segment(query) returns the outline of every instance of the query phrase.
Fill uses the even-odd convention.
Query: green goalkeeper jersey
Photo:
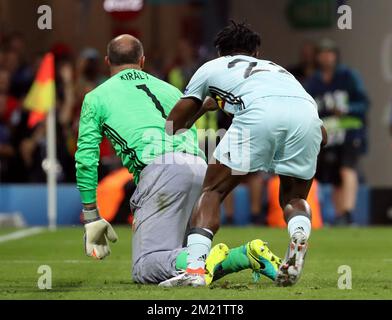
[[[99,145],[104,135],[111,141],[116,153],[121,159],[123,164],[134,176],[134,182],[138,183],[140,172],[159,155],[170,152],[183,152],[205,157],[198,145],[196,128],[194,126],[183,134],[170,136],[165,133],[165,124],[167,116],[182,94],[179,90],[167,83],[139,70],[133,69],[126,69],[115,75],[86,95],[83,104],[80,118],[77,151],[75,155],[77,186],[80,192],[83,203],[92,203],[96,201],[97,173],[100,152]]]

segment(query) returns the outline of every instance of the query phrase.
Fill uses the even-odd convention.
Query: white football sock
[[[303,232],[306,236],[308,238],[309,238],[311,231],[311,222],[309,218],[303,215],[297,215],[289,220],[288,225],[288,231],[290,238],[297,232],[299,231]]]
[[[188,242],[187,249],[188,254],[187,263],[187,268],[195,270],[200,268],[205,269],[205,261],[209,253],[211,248],[212,240],[205,236],[197,233],[193,233],[188,236]],[[213,235],[212,231],[207,229],[203,229],[212,235]]]

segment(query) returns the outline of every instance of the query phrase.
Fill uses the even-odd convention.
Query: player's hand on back
[[[207,112],[210,111],[214,111],[220,108],[214,99],[210,97],[206,97],[204,101],[203,102],[202,108]]]
[[[84,237],[85,251],[87,255],[93,257],[97,259],[103,259],[111,253],[110,248],[108,240],[112,242],[116,242],[118,240],[118,236],[109,222],[99,216],[98,210],[96,209],[84,209],[83,212],[84,226],[85,230]]]

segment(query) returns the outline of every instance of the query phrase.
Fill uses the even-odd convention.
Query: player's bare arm
[[[167,119],[166,126],[166,133],[171,135],[179,132],[177,131],[184,129],[188,129],[201,117],[207,112],[216,110],[219,108],[215,100],[210,97],[206,97],[206,99],[202,102],[196,98],[191,97],[180,99],[170,113]]]

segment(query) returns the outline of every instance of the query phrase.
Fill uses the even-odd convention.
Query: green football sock
[[[251,266],[249,259],[246,254],[246,244],[241,246],[230,250],[228,255],[226,259],[222,262],[222,270],[227,274],[231,273],[236,272],[250,268]]]
[[[214,273],[214,281],[219,279],[228,274],[241,271],[252,267],[251,266],[249,259],[246,254],[246,244],[241,246],[230,250],[228,255],[226,259],[222,262]]]
[[[247,269],[251,267],[249,259],[246,254],[246,245],[242,245],[242,246],[232,249],[231,248],[227,257],[218,267],[214,274],[214,281],[228,274],[241,271]],[[187,267],[187,256],[188,254],[186,250],[180,252],[176,258],[176,270],[185,270]]]
[[[186,250],[184,250],[180,252],[176,258],[176,270],[185,270],[187,267],[187,258],[188,254]]]

